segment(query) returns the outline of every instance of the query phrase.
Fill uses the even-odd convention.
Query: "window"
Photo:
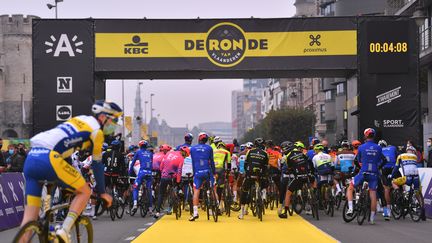
[[[345,83],[341,83],[337,84],[337,92],[338,96],[340,94],[344,94],[345,92]]]
[[[321,124],[325,123],[325,104],[320,104],[320,122]]]
[[[334,90],[327,90],[325,93],[325,100],[328,101],[334,100],[335,96],[335,94]]]

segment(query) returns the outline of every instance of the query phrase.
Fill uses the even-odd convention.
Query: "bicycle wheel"
[[[36,221],[31,221],[27,223],[18,231],[18,232],[15,236],[12,242],[14,243],[29,242],[33,243],[40,242],[44,242],[48,239],[44,239],[42,226]]]
[[[333,196],[331,187],[327,187],[326,190],[326,214],[333,218],[334,215],[334,198]]]
[[[336,210],[339,210],[342,203],[343,197],[342,193],[338,193],[335,198],[335,204],[334,202]]]
[[[422,213],[421,199],[419,195],[416,195],[416,193],[409,193],[413,195],[411,195],[409,203],[409,213],[413,221],[416,222],[420,221]]]
[[[141,217],[145,217],[147,215],[148,211],[148,201],[149,203],[148,197],[148,193],[147,188],[144,187],[141,198],[139,205],[140,209],[140,213]]]
[[[298,194],[298,191],[296,191],[293,195],[292,205],[293,209],[296,214],[301,214],[302,211],[304,207],[304,203],[302,198],[301,195]]]
[[[391,196],[391,213],[394,219],[397,220],[398,220],[402,217],[404,209],[403,206],[403,196],[399,190],[393,190]]]
[[[353,210],[353,214],[350,216],[349,217],[346,213],[348,209],[348,200],[346,200],[344,204],[342,215],[343,216],[343,220],[347,223],[351,222],[352,221],[356,218],[357,214],[357,211],[355,210]],[[353,206],[354,208],[356,207],[354,206]],[[354,205],[354,200],[353,203]]]
[[[211,190],[210,194],[211,200],[210,200],[212,207],[212,215],[215,223],[216,222],[218,221],[218,204],[216,198],[216,196],[214,190]]]
[[[312,213],[313,217],[317,220],[319,220],[319,203],[315,194],[316,193],[312,191],[310,194],[311,196],[311,200],[310,204],[312,209]]]
[[[125,210],[126,205],[126,201],[125,198],[121,197],[119,197],[118,200],[118,207],[116,213],[117,218],[120,219],[123,217]]]
[[[364,194],[364,192],[361,193],[364,195],[360,195],[358,206],[357,223],[361,226],[366,218],[367,214],[367,207],[366,198]]]
[[[264,212],[263,213],[264,209],[264,203],[261,197],[259,196],[258,195],[257,202],[256,213],[259,220],[262,221]]]
[[[90,218],[86,216],[80,216],[76,221],[73,228],[71,230],[71,242],[86,243],[92,243],[93,241],[93,229]]]
[[[224,203],[225,204],[224,206],[226,213],[227,216],[230,217],[232,201],[233,200],[232,195],[230,188],[228,183],[226,186],[228,185],[228,187],[225,188]]]
[[[116,212],[118,207],[118,203],[116,198],[113,198],[112,204],[110,208],[109,209],[109,214],[112,221],[115,221],[116,217]]]
[[[103,201],[100,197],[97,197],[96,202],[95,208],[96,212],[96,216],[100,216],[104,213],[106,209]]]

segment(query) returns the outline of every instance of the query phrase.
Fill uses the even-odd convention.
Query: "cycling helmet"
[[[135,147],[134,145],[130,145],[128,148],[129,151],[133,151]]]
[[[345,148],[349,147],[350,144],[349,143],[347,140],[343,140],[340,145],[342,146],[340,147],[345,147]]]
[[[107,143],[103,143],[102,148],[104,151],[108,148],[109,145]]]
[[[219,144],[218,143],[222,142],[222,140],[219,136],[215,136],[213,140],[214,145],[215,144]]]
[[[171,150],[173,148],[171,147],[167,144],[164,144],[159,147],[159,151],[163,152],[167,152]]]
[[[207,133],[203,132],[201,132],[198,137],[198,141],[201,142],[206,143],[208,141],[209,137]]]
[[[281,147],[279,146],[275,146],[274,149],[275,150],[279,152],[281,151]]]
[[[253,143],[252,142],[248,142],[245,144],[246,148],[251,149],[253,147]]]
[[[188,157],[190,154],[190,148],[187,146],[182,146],[180,149],[180,151],[184,157]]]
[[[317,138],[313,138],[311,141],[311,145],[314,146],[319,143],[320,143],[320,140]]]
[[[149,144],[147,140],[142,140],[140,141],[139,141],[138,145],[140,148],[145,147],[143,148],[147,148]]]
[[[93,114],[96,116],[100,114],[104,114],[110,118],[116,123],[123,112],[121,108],[115,103],[102,100],[98,100],[93,104],[92,109]]]
[[[415,148],[416,147],[411,146],[407,146],[406,149],[407,154],[409,150],[410,151],[411,151],[415,154],[417,152]]]
[[[294,147],[294,144],[292,142],[288,141],[283,141],[285,142],[282,142],[280,146],[283,153],[287,153],[291,151]]]
[[[118,140],[113,140],[111,143],[112,146],[118,146],[122,143]]]
[[[227,148],[226,144],[224,142],[220,142],[217,144],[217,148],[220,148],[221,147],[225,149]]]
[[[294,143],[294,146],[299,149],[305,149],[305,145],[300,141],[298,141]]]
[[[246,144],[241,144],[240,147],[240,151],[244,151],[246,148]]]
[[[193,140],[193,135],[191,133],[187,133],[184,137],[185,142],[190,142],[190,144]]]
[[[367,138],[371,138],[375,137],[376,131],[372,128],[366,128],[364,131],[364,136]]]
[[[383,147],[387,147],[388,145],[386,141],[384,140],[380,140],[378,143],[379,146]]]
[[[323,151],[324,150],[324,146],[323,145],[319,143],[320,144],[316,144],[314,147],[314,150],[317,151]]]
[[[258,147],[259,146],[263,146],[264,144],[264,139],[262,138],[256,138],[254,141],[254,145]]]
[[[355,140],[353,141],[352,142],[352,146],[356,148],[361,145],[361,142],[359,140]]]

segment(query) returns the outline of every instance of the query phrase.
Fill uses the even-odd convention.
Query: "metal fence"
[[[387,5],[388,7],[386,13],[387,11],[387,15],[393,15],[402,8],[406,5],[412,3],[410,2],[418,1],[416,0],[387,0]]]
[[[421,27],[420,26],[419,35],[420,35],[419,38],[420,51],[423,51],[431,47],[431,41],[432,43],[431,34],[431,26],[427,26],[425,25]]]

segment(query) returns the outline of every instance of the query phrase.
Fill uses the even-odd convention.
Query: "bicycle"
[[[370,174],[371,173],[363,172],[364,181],[363,182],[358,193],[356,193],[356,198],[355,211],[357,211],[357,224],[362,225],[367,216],[370,217],[370,211],[371,201],[369,195],[369,190],[368,183],[365,179],[366,175]]]
[[[55,215],[57,211],[69,210],[70,205],[69,201],[55,205],[54,206],[51,197],[46,197],[44,201],[42,214],[38,220],[28,222],[20,229],[12,241],[13,243],[24,242],[33,242],[33,241],[45,243],[52,242],[58,242],[58,238],[55,233],[56,218]],[[90,218],[86,216],[79,215],[76,220],[73,227],[70,232],[72,241],[70,242],[86,242],[90,243],[93,242],[93,227]],[[53,191],[58,185],[54,182],[43,181],[42,183],[47,189],[47,195],[51,195]],[[69,199],[74,195],[72,191],[66,189],[62,189],[62,193]]]
[[[178,189],[176,185],[176,178],[172,178],[171,184],[169,185],[168,192],[168,205],[172,208],[173,212],[175,215],[177,221],[181,216],[181,202],[182,200],[180,194],[178,193]],[[176,173],[170,172],[172,173],[169,173],[170,176],[172,176]]]
[[[215,194],[213,186],[211,184],[210,178],[211,174],[210,173],[208,174],[209,178],[210,179],[205,180],[204,184],[202,189],[204,198],[204,204],[206,209],[207,215],[207,219],[210,220],[210,215],[212,215],[214,222],[218,222],[218,204],[216,194]]]
[[[254,180],[254,185],[253,183],[249,191],[250,202],[250,206],[254,217],[256,215],[261,222],[263,220],[264,208],[264,203],[262,198],[262,194],[259,179],[261,178],[258,176],[250,176],[250,178]]]
[[[123,199],[119,196],[121,195],[116,185],[120,180],[118,176],[116,177],[110,176],[110,187],[107,187],[107,193],[109,193],[112,197],[113,198],[112,205],[109,210],[109,214],[112,221],[115,221],[116,217],[119,219],[121,219],[124,213],[124,204]]]
[[[397,190],[393,190],[392,194],[392,204],[391,202],[392,208],[392,215],[395,220],[399,220],[401,217],[405,218],[409,214],[412,220],[416,222],[420,221],[422,214],[423,207],[422,204],[422,200],[419,195],[419,191],[414,189],[413,182],[409,187],[409,191],[404,191],[403,186],[399,187]]]
[[[229,181],[229,176],[230,174],[228,170],[225,174],[224,188],[223,190],[224,206],[226,213],[227,216],[230,217],[231,209],[231,207],[233,203],[233,193],[232,193]]]
[[[186,206],[189,206],[189,210],[191,217],[193,214],[193,186],[192,188],[193,180],[192,173],[187,173],[186,176],[188,177],[183,177],[182,180],[183,188],[185,189],[184,194],[184,200],[182,200],[183,208],[183,210],[187,210]]]
[[[148,197],[148,190],[146,186],[146,183],[141,183],[141,185],[139,189],[137,204],[139,207],[141,217],[145,217],[147,214],[149,210],[148,209],[149,203],[150,201]],[[133,197],[130,197],[129,204],[130,215],[132,216],[136,215],[134,214],[137,212],[132,210],[133,204]],[[145,175],[143,178],[143,180],[147,180],[151,175]],[[134,177],[130,177],[131,180]]]
[[[306,198],[305,204],[305,208],[307,203],[309,205],[312,212],[312,216],[317,220],[319,220],[319,211],[318,213],[319,207],[319,203],[317,197],[317,193],[312,186],[312,184],[311,179],[312,175],[305,175],[304,177],[308,178],[307,179],[307,183],[304,184],[302,191],[303,198]]]
[[[275,207],[278,208],[279,200],[279,191],[274,180],[272,179],[276,176],[274,175],[270,176],[269,175],[269,180],[268,193],[266,203],[266,208],[270,207],[270,210],[273,210]]]
[[[335,198],[333,194],[333,186],[332,188],[333,182],[333,176],[331,175],[326,175],[326,179],[324,183],[321,187],[320,193],[320,197],[326,214],[331,216],[332,217],[334,216]]]

